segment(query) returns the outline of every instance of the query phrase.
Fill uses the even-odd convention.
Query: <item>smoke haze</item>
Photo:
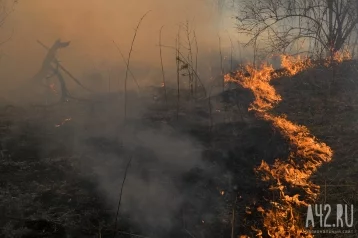
[[[0,73],[1,95],[18,98],[27,94],[31,99],[33,92],[27,88],[17,93],[7,93],[29,81],[38,72],[47,51],[35,41],[39,40],[50,47],[59,37],[63,41],[72,41],[69,46],[59,50],[57,59],[85,85],[99,92],[107,91],[110,83],[112,92],[122,88],[125,65],[113,41],[117,43],[123,53],[127,57],[136,25],[141,17],[150,10],[139,29],[131,60],[131,69],[141,86],[158,85],[162,82],[158,42],[160,29],[163,25],[162,44],[174,46],[180,23],[188,22],[195,32],[199,49],[199,74],[209,82],[215,74],[220,75],[219,34],[221,41],[222,53],[227,62],[230,47],[229,34],[237,47],[237,41],[233,26],[225,20],[212,3],[202,0],[182,0],[174,2],[166,0],[134,0],[130,1],[108,0],[64,0],[60,1],[24,0],[15,5],[15,10],[7,20],[0,34],[1,39],[12,38],[1,47]],[[125,167],[129,157],[134,157],[128,176],[121,209],[142,225],[171,227],[173,217],[182,204],[183,196],[173,184],[167,182],[169,177],[179,177],[192,169],[202,165],[202,146],[188,135],[183,135],[174,131],[171,127],[155,129],[145,126],[139,131],[140,123],[135,122],[129,132],[117,128],[122,118],[123,104],[116,101],[105,105],[99,105],[99,112],[95,110],[85,119],[76,116],[77,111],[68,109],[68,117],[72,118],[74,126],[75,153],[85,154],[89,157],[82,162],[88,166],[84,170],[93,171],[97,178],[98,190],[102,192],[111,209],[115,209],[118,201],[118,193],[123,177]],[[176,82],[175,53],[172,49],[163,48],[163,61],[168,84]],[[98,148],[103,141],[122,142],[130,156],[100,151]],[[129,108],[137,111],[145,105],[137,106],[133,100],[129,100]],[[74,89],[67,77],[66,82],[72,94]],[[86,142],[87,138],[100,140],[92,144]],[[136,86],[131,79],[129,87]],[[59,110],[53,113],[66,114]],[[183,42],[186,37],[182,31]],[[119,143],[113,146],[121,148]],[[81,130],[86,124],[91,125]]]
[[[173,2],[165,0],[127,1],[110,0],[102,1],[97,0],[55,1],[30,0],[32,1],[20,1],[15,6],[15,10],[7,20],[0,34],[2,40],[12,35],[11,40],[2,46],[3,56],[0,63],[0,72],[2,89],[6,90],[18,85],[32,77],[39,69],[46,52],[35,40],[40,40],[50,47],[57,38],[72,42],[69,47],[59,51],[59,59],[72,73],[82,80],[93,72],[99,72],[111,75],[115,82],[124,76],[121,71],[125,65],[113,42],[117,43],[124,55],[127,56],[136,25],[145,12],[151,11],[143,21],[138,33],[131,60],[132,70],[139,78],[139,83],[146,84],[151,83],[157,85],[160,80],[155,81],[158,76],[156,69],[160,68],[158,41],[160,28],[164,25],[162,36],[162,44],[174,46],[179,24],[188,20],[197,37],[199,48],[199,57],[205,58],[200,63],[207,71],[208,67],[207,56],[211,53],[216,61],[220,60],[217,54],[219,46],[218,39],[218,33],[222,32],[222,49],[227,49],[229,45],[227,30],[231,32],[233,40],[236,41],[234,30],[231,20],[220,21],[218,10],[212,2],[201,0],[185,0]],[[174,51],[170,49],[163,49],[164,65],[168,71],[175,64]]]

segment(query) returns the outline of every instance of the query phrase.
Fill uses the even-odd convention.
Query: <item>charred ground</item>
[[[103,190],[103,183],[99,183],[100,171],[105,171],[108,181],[121,181],[127,161],[132,157],[132,164],[128,172],[139,176],[149,187],[155,184],[167,184],[160,187],[176,190],[167,196],[165,192],[155,194],[164,206],[159,206],[154,200],[143,205],[154,207],[143,212],[128,207],[137,206],[138,201],[130,205],[131,198],[124,200],[120,208],[119,230],[117,237],[213,237],[231,237],[234,212],[235,234],[256,235],[251,227],[262,227],[262,214],[256,211],[258,207],[267,207],[273,195],[266,184],[258,179],[254,170],[263,160],[270,164],[277,158],[288,158],[290,144],[266,121],[261,120],[247,110],[254,97],[250,91],[236,86],[208,99],[199,99],[195,101],[181,101],[178,114],[175,91],[168,98],[168,104],[163,98],[163,88],[155,88],[156,98],[136,96],[147,105],[139,117],[120,123],[121,114],[112,114],[121,103],[118,95],[93,107],[87,102],[70,101],[47,107],[25,107],[4,105],[1,112],[0,207],[0,222],[2,237],[113,237],[116,201],[111,201]],[[283,100],[272,112],[286,115],[291,121],[307,126],[315,136],[333,148],[334,161],[326,165],[313,178],[318,184],[339,185],[355,185],[357,172],[356,145],[357,83],[355,78],[357,61],[348,61],[331,68],[320,66],[307,70],[293,77],[282,77],[271,81]],[[194,147],[200,148],[200,165],[190,166],[180,170],[168,165],[158,157],[157,149],[137,143],[129,143],[126,138],[130,134],[142,135],[142,131],[164,131],[166,136],[184,140],[193,140]],[[328,198],[333,202],[342,203],[343,197],[357,206],[357,186],[327,186],[321,191],[322,199]],[[144,199],[139,187],[130,187],[130,176],[124,186],[123,197],[128,190]],[[120,186],[110,186],[110,190],[119,197]],[[168,209],[171,213],[155,213],[157,208]],[[169,224],[162,214],[170,214]],[[179,198],[178,204],[171,202]],[[109,110],[102,110],[104,104]],[[105,130],[112,133],[100,133]],[[157,222],[151,220],[154,215]]]

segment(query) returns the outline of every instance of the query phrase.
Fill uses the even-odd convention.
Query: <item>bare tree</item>
[[[358,0],[239,0],[239,10],[237,18],[237,27],[240,33],[243,33],[249,36],[248,46],[259,40],[269,51],[284,52],[300,41],[306,39],[313,44],[315,50],[330,55],[332,55],[343,48],[348,42],[351,36],[355,31],[358,21]]]

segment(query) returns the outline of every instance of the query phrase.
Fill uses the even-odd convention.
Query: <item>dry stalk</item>
[[[124,185],[126,180],[128,170],[130,166],[132,159],[132,157],[131,157],[128,162],[125,170],[124,176],[121,187],[120,192],[120,193],[117,209],[115,221],[114,235],[113,238],[115,238],[117,231],[117,224],[119,211],[121,203],[123,192]]]
[[[194,40],[196,48],[195,61],[195,71],[198,72],[198,53],[199,51],[197,39],[195,31],[193,31]],[[196,78],[195,77],[194,88],[195,86],[194,91],[195,95],[197,93],[198,81],[197,83],[198,79]]]
[[[180,51],[180,50],[175,47],[171,46],[163,45],[161,46],[163,47],[172,49],[176,51],[178,56],[177,59],[180,62],[178,63],[182,63],[186,67],[191,69],[194,75],[195,76],[196,76],[200,84],[203,87],[204,93],[205,98],[207,95],[207,93],[204,85],[201,80],[199,76],[192,65],[188,62]]]
[[[179,59],[180,45],[180,31],[181,29],[179,25],[178,34],[177,32],[176,46],[175,50],[176,58],[176,64],[177,82],[177,120],[179,117],[180,99],[180,63]]]
[[[188,55],[187,60],[189,64],[193,65],[193,59],[192,50],[192,46],[190,37],[191,33],[189,27],[189,22],[187,21],[185,25],[186,34],[188,46]],[[193,74],[194,69],[192,68],[187,67],[188,75],[189,79],[189,83],[190,93],[191,98],[193,98],[194,91],[193,84],[193,78],[194,72]]]
[[[232,39],[228,31],[227,31],[231,46],[230,47],[230,72],[234,71],[233,70],[233,44]]]
[[[210,130],[209,128],[210,133],[212,132],[213,124],[212,108],[211,99],[211,95],[215,80],[216,79],[214,79],[211,86],[209,91],[208,102],[209,109],[210,121]],[[212,68],[210,65],[210,76],[212,73]]]
[[[220,58],[221,74],[222,79],[223,77],[222,82],[222,91],[224,91],[225,87],[224,75],[223,60],[221,46],[221,39],[220,35],[218,35],[219,43],[219,50]]]
[[[166,105],[168,103],[167,98],[167,92],[166,88],[165,75],[163,63],[162,52],[161,39],[162,41],[162,30],[164,26],[163,25],[160,29],[159,36],[159,41],[160,57],[161,67],[162,75],[163,85],[165,96]]]
[[[134,75],[130,69],[128,65],[128,63],[127,59],[125,59],[125,57],[120,49],[118,45],[115,41],[112,41],[120,54],[123,60],[126,65],[127,66],[128,66],[128,70],[137,86],[139,92],[140,88],[140,87],[137,80],[136,79]]]
[[[133,50],[133,46],[137,35],[138,30],[141,24],[141,23],[145,17],[151,10],[149,10],[142,16],[138,23],[136,29],[135,27],[135,31],[131,44],[130,51],[129,51],[127,64],[125,77],[124,84],[124,119],[126,122],[127,114],[127,82],[129,69],[131,54]]]

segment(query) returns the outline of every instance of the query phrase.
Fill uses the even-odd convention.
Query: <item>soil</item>
[[[231,237],[233,228],[235,237],[244,234],[255,237],[252,227],[262,227],[262,215],[253,211],[259,206],[268,207],[271,195],[266,184],[260,180],[253,170],[264,160],[270,164],[277,158],[287,158],[289,154],[289,143],[267,122],[259,119],[246,110],[254,99],[251,92],[237,86],[211,98],[194,101],[182,100],[178,111],[175,90],[164,100],[162,88],[155,88],[156,96],[144,99],[146,105],[139,115],[122,122],[123,114],[119,112],[117,98],[109,97],[111,101],[93,106],[85,102],[72,101],[45,107],[6,105],[0,113],[0,225],[2,237],[170,237],[174,238],[193,237]],[[354,76],[357,72],[357,62],[348,61],[332,69],[317,67],[301,73],[297,76],[275,79],[272,83],[284,100],[272,111],[278,114],[286,114],[289,120],[305,126],[319,139],[329,145],[334,151],[333,161],[320,169],[311,179],[321,185],[321,200],[328,200],[331,204],[347,202],[357,205],[357,180],[358,162],[356,156],[358,149],[356,145],[358,129],[358,83]],[[173,137],[193,140],[194,148],[199,148],[200,166],[193,165],[182,168],[181,162],[175,166],[159,158],[157,149],[127,141],[127,133],[141,133],[148,130],[161,133],[163,127]],[[160,184],[166,181],[171,185],[163,185],[170,193],[168,199],[158,192],[158,198],[164,201],[159,208],[170,209],[170,225],[166,225],[159,215],[168,213],[156,213],[156,203],[149,203],[148,211],[152,212],[157,222],[148,221],[145,214],[131,212],[126,194],[130,191],[135,193],[137,188],[133,188],[130,175],[136,173],[143,181]],[[119,206],[118,226],[115,225],[118,202],[124,173],[111,173],[114,169],[123,170],[131,157],[131,166],[127,171],[129,175],[123,186],[123,203]],[[119,186],[110,190],[117,196],[110,196],[99,171],[106,171],[105,178]],[[234,216],[234,229],[231,223]],[[177,198],[180,202],[174,203]]]

